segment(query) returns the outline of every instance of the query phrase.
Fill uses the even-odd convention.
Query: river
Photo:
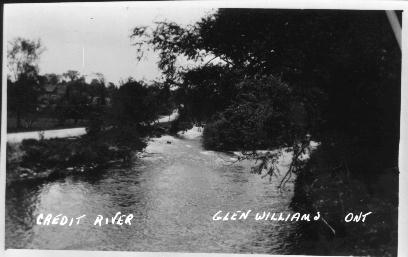
[[[261,253],[288,254],[292,252],[291,234],[296,231],[296,223],[271,221],[256,221],[252,219],[233,221],[213,221],[212,217],[218,211],[259,211],[288,212],[294,184],[289,183],[285,192],[279,192],[276,188],[276,179],[271,180],[250,173],[251,162],[232,163],[234,156],[228,154],[203,150],[201,143],[200,131],[195,127],[192,131],[178,137],[166,136],[151,139],[144,153],[129,165],[117,165],[101,171],[97,175],[87,176],[72,176],[50,181],[15,183],[8,187],[6,193],[6,248],[104,250],[146,251],[201,252],[226,253]],[[53,225],[47,226],[36,225],[36,216],[41,213],[63,214],[74,218],[86,213],[87,217],[81,225],[65,226]],[[134,214],[132,225],[104,225],[100,227],[92,224],[98,214],[108,217],[114,216],[117,211]],[[283,170],[287,166],[289,158],[282,158],[280,164]]]

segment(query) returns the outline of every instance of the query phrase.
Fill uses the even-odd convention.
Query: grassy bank
[[[352,176],[354,171],[352,166],[348,166],[335,147],[322,146],[314,152],[305,168],[298,174],[295,186],[295,193],[292,203],[293,209],[300,212],[314,212],[319,211],[326,222],[312,223],[303,223],[300,228],[301,232],[296,240],[299,244],[299,254],[328,255],[350,255],[397,256],[398,228],[398,172],[394,170],[386,170],[370,183],[365,182]],[[345,222],[345,216],[351,212],[356,214],[361,213],[373,212],[367,218],[365,222]]]
[[[7,183],[19,180],[45,178],[52,176],[57,176],[75,173],[83,173],[90,172],[100,167],[106,166],[115,161],[126,161],[131,160],[134,151],[142,150],[146,145],[144,137],[136,128],[130,127],[125,128],[112,128],[93,134],[89,134],[75,138],[60,138],[36,140],[32,139],[23,140],[21,144],[7,144]]]

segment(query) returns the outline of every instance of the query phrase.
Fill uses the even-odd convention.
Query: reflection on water
[[[206,151],[201,146],[200,137],[182,138],[165,136],[151,140],[145,154],[131,165],[112,167],[101,172],[96,176],[72,176],[53,181],[9,185],[6,194],[6,248],[13,248],[111,250],[150,251],[216,252],[235,253],[241,252],[282,254],[291,252],[290,236],[295,230],[295,223],[270,221],[256,221],[252,219],[236,221],[213,221],[212,217],[218,210],[229,211],[243,210],[285,212],[289,211],[290,192],[280,193],[276,191],[276,185],[249,172],[250,163],[243,162],[234,164],[229,163],[231,156],[221,153]],[[71,218],[86,214],[88,218],[80,226],[40,226],[35,224],[35,217],[40,213],[63,214]],[[118,211],[125,214],[132,213],[134,217],[131,226],[104,225],[100,227],[92,224],[98,214],[111,218]],[[286,165],[283,159],[282,166]]]

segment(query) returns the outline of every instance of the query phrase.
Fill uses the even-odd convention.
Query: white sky
[[[197,21],[202,17],[215,11],[211,9],[198,7],[186,7],[174,6],[170,8],[159,8],[157,4],[152,7],[151,5],[134,3],[54,3],[50,4],[13,4],[5,6],[5,37],[7,42],[16,37],[32,39],[40,38],[46,50],[41,56],[39,64],[40,74],[51,73],[61,74],[70,69],[79,71],[83,74],[91,75],[92,73],[99,72],[105,75],[106,80],[116,83],[121,79],[125,79],[131,76],[137,79],[152,80],[161,76],[156,64],[157,56],[151,53],[147,55],[147,60],[138,63],[136,59],[136,50],[129,37],[133,28],[140,25],[151,26],[154,21],[160,21],[165,19],[182,24],[188,24]],[[85,53],[85,66],[83,69],[83,48]]]

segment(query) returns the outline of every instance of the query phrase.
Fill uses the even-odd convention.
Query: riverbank
[[[165,122],[163,125],[142,129],[134,127],[116,127],[107,129],[96,133],[86,134],[85,128],[72,129],[68,130],[48,131],[43,133],[35,132],[9,134],[7,146],[7,166],[6,179],[8,184],[17,181],[39,179],[44,179],[52,177],[59,177],[71,174],[86,174],[92,172],[116,162],[129,162],[136,156],[134,153],[142,150],[146,147],[149,136],[159,136],[166,132],[166,126],[169,127]]]
[[[322,217],[321,222],[300,224],[297,232],[292,235],[294,240],[297,244],[293,254],[323,255],[396,256],[398,239],[398,168],[381,170],[382,148],[374,148],[372,144],[370,150],[363,146],[355,144],[353,148],[343,142],[330,144],[324,143],[318,144],[312,141],[313,151],[301,155],[301,160],[307,160],[300,168],[295,171],[296,175],[294,190],[295,194],[291,202],[292,211],[303,213],[320,213]],[[362,213],[371,213],[365,221],[359,220],[346,221],[346,216],[351,213],[351,215]],[[256,155],[249,154],[249,159],[254,156],[259,160],[263,161],[266,151],[256,151]],[[233,153],[240,159],[247,158],[238,152]],[[257,173],[263,177],[268,175],[261,171]],[[266,158],[272,159],[272,155]]]
[[[319,211],[326,222],[314,223],[306,223],[301,225],[297,241],[299,251],[294,254],[328,255],[345,255],[396,256],[398,237],[398,172],[394,170],[386,171],[371,184],[367,184],[352,176],[347,163],[342,162],[335,148],[322,145],[312,155],[305,168],[298,174],[295,184],[295,192],[291,205],[295,211]],[[372,212],[365,222],[345,222],[345,216],[349,213]]]
[[[20,143],[7,143],[7,183],[11,183],[18,180],[37,179],[42,179],[54,176],[55,177],[76,173],[88,173],[116,161],[126,161],[131,160],[134,151],[141,151],[146,145],[144,137],[134,128],[111,128],[111,129],[93,134],[87,134],[77,137],[41,139],[25,139]]]
[[[44,179],[52,176],[57,177],[77,173],[88,173],[92,171],[118,161],[126,162],[132,159],[134,152],[143,150],[147,146],[146,142],[150,136],[159,136],[169,132],[173,122],[179,117],[177,109],[168,115],[160,116],[151,126],[145,127],[110,127],[95,133],[87,134],[87,129],[83,127],[79,128],[74,128],[53,130],[12,133],[7,134],[7,183],[11,183],[15,181],[35,179]]]

